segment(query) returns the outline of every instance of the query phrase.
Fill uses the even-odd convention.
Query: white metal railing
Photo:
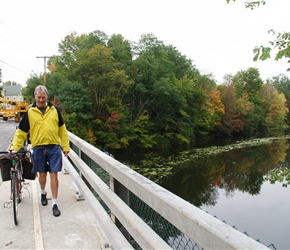
[[[146,178],[131,169],[73,134],[69,132],[69,136],[71,143],[95,162],[110,175],[111,184],[116,180],[120,183],[128,190],[133,193],[174,226],[204,249],[268,249],[267,247],[203,211]],[[65,160],[65,167],[68,168],[80,191],[90,206],[107,236],[111,240],[113,249],[132,249],[132,247],[114,223],[114,217],[118,220],[139,245],[143,249],[173,249],[164,241],[140,218],[129,207],[114,191],[114,186],[105,184],[79,156],[72,149],[68,157],[70,158]],[[80,175],[82,174],[110,210],[112,217],[110,217],[84,183]],[[76,171],[71,162],[77,168],[79,172]]]

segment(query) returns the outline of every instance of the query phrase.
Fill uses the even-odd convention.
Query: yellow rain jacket
[[[44,115],[34,103],[24,115],[14,136],[12,143],[12,148],[18,151],[22,147],[27,135],[30,131],[30,140],[33,148],[37,146],[52,145],[60,145],[65,153],[70,151],[69,140],[66,127],[58,107],[48,102]]]

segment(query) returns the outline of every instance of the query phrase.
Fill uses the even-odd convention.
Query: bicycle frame
[[[22,177],[23,170],[22,168],[21,157],[16,153],[17,154],[13,154],[12,158],[11,177],[11,194],[13,211],[14,219],[14,224],[17,225],[18,223],[17,217],[18,215],[18,205],[21,201],[22,183],[24,180]]]
[[[11,184],[10,203],[12,205],[13,211],[14,224],[18,226],[18,218],[17,220],[18,212],[18,205],[21,201],[22,189],[22,182],[24,182],[23,173],[22,163],[21,159],[25,157],[28,153],[30,158],[30,151],[25,150],[21,150],[15,153],[10,150],[9,152],[0,152],[0,154],[7,153],[10,155],[12,163],[10,169],[10,175],[11,179],[10,180]]]

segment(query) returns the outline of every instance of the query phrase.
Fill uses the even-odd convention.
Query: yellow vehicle
[[[20,120],[24,113],[28,110],[29,104],[28,102],[24,101],[15,101],[0,97],[0,115],[2,115],[4,121],[6,121],[10,118],[14,118],[15,120],[15,122],[20,122]]]

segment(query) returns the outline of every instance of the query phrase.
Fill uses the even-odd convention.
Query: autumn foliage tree
[[[268,84],[264,84],[260,77],[258,69],[254,68],[248,68],[250,69],[239,71],[233,76],[228,76],[223,85],[219,87],[224,105],[225,105],[225,113],[222,124],[221,129],[222,134],[229,135],[235,133],[244,133],[251,134],[258,132],[267,131],[276,127],[285,126],[285,121],[288,111],[285,97],[283,93],[279,94],[277,90]]]
[[[88,34],[79,35],[74,32],[65,37],[59,45],[59,55],[52,58],[48,61],[48,66],[51,70],[47,75],[47,86],[50,96],[61,109],[69,130],[92,144],[102,148],[106,147],[115,149],[126,148],[170,147],[178,145],[187,145],[207,136],[231,136],[268,130],[274,127],[284,125],[283,120],[289,110],[285,106],[285,95],[273,85],[265,85],[261,79],[258,69],[254,68],[239,71],[234,76],[229,76],[223,85],[218,85],[211,74],[202,75],[190,59],[183,55],[173,45],[167,45],[151,33],[142,35],[138,42],[130,42],[121,35],[115,34],[110,37],[101,31],[94,31]],[[25,92],[27,99],[33,101],[33,89],[39,84],[43,84],[43,76],[33,74],[29,80]]]

